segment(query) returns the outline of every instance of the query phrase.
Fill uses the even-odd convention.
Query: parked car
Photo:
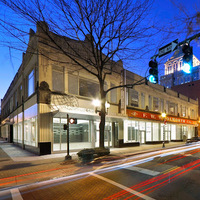
[[[186,140],[186,143],[191,143],[200,141],[200,137],[193,137],[191,138]]]

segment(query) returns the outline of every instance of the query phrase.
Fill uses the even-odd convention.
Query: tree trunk
[[[101,121],[100,119],[99,130],[100,131],[99,134],[100,134],[99,137],[99,146],[100,148],[104,148],[104,136],[105,126],[106,110],[105,105],[106,99],[106,95],[104,91],[103,84],[100,84],[100,92],[101,98],[100,96],[101,102],[101,108],[100,117]]]

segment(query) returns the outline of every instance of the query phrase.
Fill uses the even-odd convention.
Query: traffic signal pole
[[[151,57],[151,61],[149,63],[150,70],[149,71],[149,81],[155,84],[159,81],[154,78],[158,76],[158,69],[156,72],[154,65],[154,63],[157,63],[156,58],[159,57],[159,58],[170,53],[174,51],[180,46],[182,46],[182,50],[184,55],[183,57],[183,61],[184,65],[183,71],[188,74],[192,73],[193,61],[193,49],[190,45],[190,42],[195,39],[200,37],[200,33],[198,33],[188,38],[181,42],[178,42],[178,39],[175,40],[168,44],[164,46],[159,49],[159,53]]]
[[[167,45],[164,45],[166,46],[160,48],[159,51],[159,53],[154,55],[154,56],[151,57],[152,60],[156,60],[157,57],[161,57],[176,50],[178,46],[180,46],[184,44],[188,44],[193,40],[200,37],[200,33],[196,34],[195,35],[188,38],[183,41],[178,43],[178,39],[172,42]]]

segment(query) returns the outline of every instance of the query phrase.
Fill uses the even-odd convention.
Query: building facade
[[[182,69],[183,65],[183,63],[182,59],[183,55],[181,47],[179,49],[175,51],[173,56],[169,59],[167,61],[165,64],[165,75],[160,77],[160,84],[165,87],[168,88],[170,88],[177,85],[181,85],[189,82],[199,80],[200,78],[200,62],[198,58],[195,58],[197,57],[193,55],[193,66],[192,71],[190,74],[186,74]]]
[[[92,105],[92,99],[99,97],[99,86],[97,78],[85,71],[65,57],[59,52],[55,52],[51,45],[45,46],[44,37],[41,43],[37,36],[40,32],[39,27],[36,33],[30,32],[29,46],[26,53],[23,56],[23,61],[8,90],[1,102],[2,114],[1,131],[3,137],[27,150],[31,151],[39,155],[61,152],[65,152],[67,148],[67,134],[63,127],[67,122],[67,113],[70,117],[77,118],[77,124],[70,124],[69,131],[69,138],[70,150],[76,150],[86,148],[99,147],[99,126],[100,120],[99,113],[94,111],[97,109]],[[105,127],[105,146],[110,147],[123,147],[139,145],[150,143],[162,143],[163,139],[167,142],[174,141],[182,141],[193,136],[197,135],[198,101],[194,100],[162,86],[149,83],[147,86],[144,80],[142,84],[133,86],[133,88],[118,88],[109,92],[106,99],[110,103],[110,107],[107,111]],[[121,85],[136,83],[144,78],[124,69],[121,61],[114,63],[115,70],[112,74],[108,76],[105,82],[105,89]],[[168,115],[164,118],[160,117],[163,111]],[[37,52],[48,52],[48,57],[43,54]],[[77,46],[80,44],[75,41],[71,41]],[[59,36],[55,36],[58,40],[63,38]]]

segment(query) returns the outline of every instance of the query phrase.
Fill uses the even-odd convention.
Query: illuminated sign
[[[135,110],[127,109],[127,113],[128,117],[130,117],[146,119],[154,120],[163,121],[163,116],[162,118],[161,114],[157,114],[146,112],[139,111]],[[197,121],[188,119],[178,118],[179,117],[166,116],[165,119],[168,122],[180,123],[185,124],[197,125]]]

